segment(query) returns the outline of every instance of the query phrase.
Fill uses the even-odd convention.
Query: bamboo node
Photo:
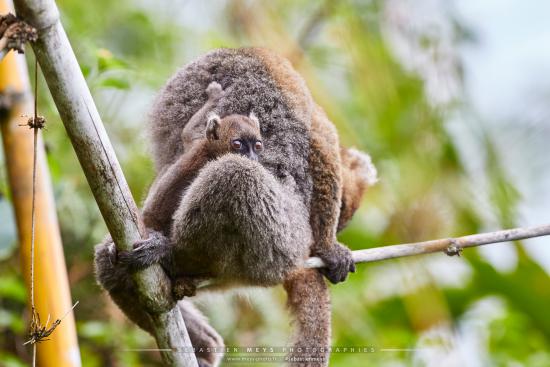
[[[0,15],[0,37],[3,41],[2,48],[5,48],[9,50],[14,50],[21,54],[24,53],[24,45],[28,42],[34,42],[38,39],[38,34],[36,29],[18,18],[13,13],[9,13],[5,15]]]
[[[445,250],[444,248],[444,253],[448,256],[461,256],[463,249],[455,238],[451,238],[447,240],[451,243],[449,245]]]
[[[26,124],[21,124],[18,126],[27,126],[31,129],[41,129],[45,128],[46,122],[46,118],[43,116],[35,116],[28,118],[28,119]]]

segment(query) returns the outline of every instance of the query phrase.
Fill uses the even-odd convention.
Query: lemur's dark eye
[[[261,141],[256,141],[255,146],[254,144],[254,149],[257,151],[261,151],[263,149],[263,145]]]
[[[232,148],[236,150],[240,150],[242,146],[242,145],[241,141],[237,140],[233,140],[231,143]]]

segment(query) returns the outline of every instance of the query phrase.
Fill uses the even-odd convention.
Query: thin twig
[[[460,256],[464,248],[496,243],[550,235],[550,224],[545,225],[497,231],[454,238],[447,238],[414,243],[385,246],[353,251],[352,255],[355,263],[364,263],[431,253],[438,252],[442,252],[449,256]],[[310,257],[303,264],[303,268],[321,268],[325,266],[323,260],[318,257]],[[196,289],[205,289],[214,287],[218,285],[217,279],[212,278],[203,280],[198,283]]]
[[[48,315],[46,323],[42,325],[39,314],[35,306],[35,273],[34,269],[35,261],[35,220],[36,182],[36,178],[38,154],[38,132],[45,127],[46,119],[42,116],[38,116],[38,109],[37,105],[38,95],[38,62],[35,57],[35,62],[34,79],[35,83],[34,88],[34,107],[33,116],[29,118],[26,124],[21,126],[27,126],[33,129],[34,142],[33,149],[32,188],[31,228],[31,253],[30,274],[31,320],[29,330],[29,338],[24,344],[33,344],[32,366],[36,367],[36,359],[37,349],[36,344],[48,340],[48,338],[60,324],[64,317],[76,307],[78,301],[60,318],[55,320],[50,327],[50,321],[51,315]]]
[[[36,87],[37,81],[37,71],[38,65],[35,58],[35,95],[33,122],[34,143],[33,148],[33,159],[32,182],[32,198],[31,221],[31,261],[30,268],[31,278],[30,282],[31,290],[31,306],[33,310],[35,309],[34,288],[34,277],[35,233],[35,211],[36,177],[37,145],[39,127],[36,125],[37,113],[37,106],[36,102],[37,98],[37,91]]]
[[[35,207],[36,185],[36,171],[38,136],[39,128],[36,123],[37,113],[37,72],[38,64],[35,57],[35,74],[34,113],[32,118],[33,134],[34,139],[33,144],[33,158],[32,181],[32,198],[31,221],[31,257],[30,272],[31,302],[32,318],[30,332],[31,335],[37,335],[36,330],[40,328],[35,327],[40,324],[38,314],[35,307],[34,288],[34,274],[35,252]],[[33,351],[32,366],[36,367],[36,357],[37,351],[36,342],[32,342],[33,346]],[[38,319],[38,324],[36,322]]]
[[[474,247],[487,244],[519,240],[523,239],[550,235],[550,224],[538,226],[497,231],[454,238],[447,238],[414,243],[393,245],[362,250],[353,251],[353,258],[356,263],[374,262],[383,260],[416,255],[432,253],[441,251],[450,256],[459,255],[463,248]],[[304,264],[304,268],[317,268],[325,266],[323,261],[317,257],[310,257]]]

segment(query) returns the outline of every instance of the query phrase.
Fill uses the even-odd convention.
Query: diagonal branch
[[[38,30],[38,39],[33,44],[33,48],[57,108],[99,208],[118,250],[130,250],[134,242],[142,238],[145,233],[144,227],[126,181],[89,90],[67,37],[59,19],[59,12],[54,0],[14,0],[17,16]],[[140,302],[148,311],[154,321],[153,325],[157,343],[166,364],[170,366],[198,366],[194,353],[181,352],[189,349],[191,344],[182,316],[171,295],[169,281],[159,264],[135,273],[134,279]]]

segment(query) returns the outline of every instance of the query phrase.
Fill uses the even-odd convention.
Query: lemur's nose
[[[252,151],[249,151],[244,154],[246,156],[250,159],[254,161],[258,161],[258,155],[256,153]]]

